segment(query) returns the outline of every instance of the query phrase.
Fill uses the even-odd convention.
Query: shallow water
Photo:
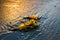
[[[42,25],[38,26],[40,27],[36,29],[31,31],[26,32],[16,31],[8,33],[2,34],[0,34],[0,40],[60,40],[60,1],[58,0],[33,0],[32,2],[36,1],[36,5],[37,4],[35,9],[32,10],[32,13],[37,13],[35,14],[43,17],[48,19],[44,20],[42,17],[41,21],[44,22],[40,24]],[[30,12],[29,11],[29,13],[30,13]]]

